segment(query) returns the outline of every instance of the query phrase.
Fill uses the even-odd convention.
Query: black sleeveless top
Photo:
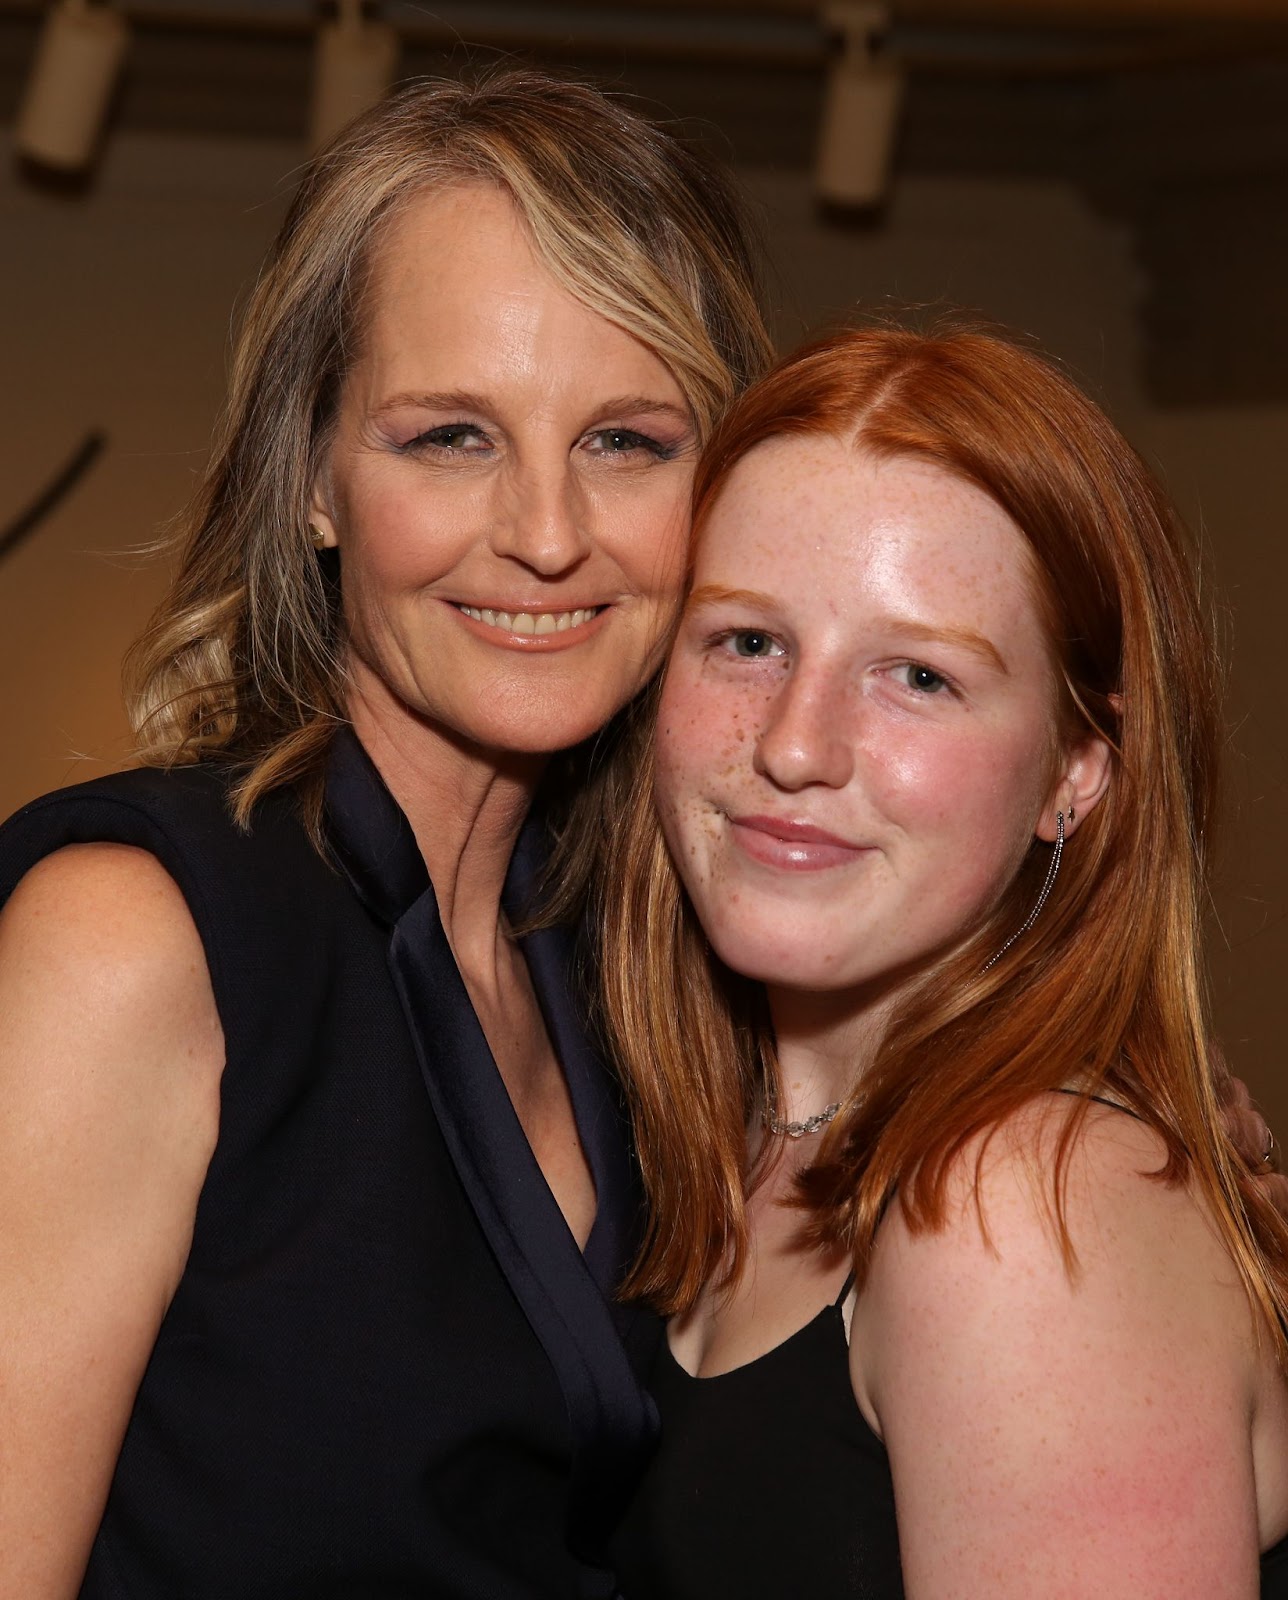
[[[744,1600],[843,1600],[903,1600],[893,1488],[884,1447],[867,1425],[853,1397],[842,1307],[848,1283],[839,1300],[766,1355],[722,1375],[694,1379],[677,1362],[662,1339],[649,1378],[663,1425],[659,1447],[613,1546],[627,1600],[706,1600],[726,1594]]]
[[[893,1483],[884,1446],[864,1420],[852,1392],[843,1305],[849,1282],[836,1302],[778,1347],[740,1368],[709,1378],[692,1378],[678,1363],[662,1339],[649,1378],[663,1426],[660,1445],[613,1545],[626,1600],[704,1600],[727,1595],[749,1600],[903,1600]],[[1261,1600],[1288,1600],[1288,1538],[1261,1556]]]
[[[617,1092],[585,1040],[568,993],[566,940],[557,933],[533,935],[523,949],[564,1072],[598,1191],[598,1218],[583,1258],[527,1145],[456,969],[412,832],[355,739],[347,732],[336,741],[326,792],[329,863],[312,847],[286,796],[267,799],[247,834],[229,821],[222,777],[206,767],[129,773],[44,797],[0,830],[0,901],[37,859],[69,842],[115,840],[151,850],[181,887],[204,943],[227,1045],[219,1138],[199,1202],[190,1256],[144,1375],[81,1592],[82,1600],[405,1600],[428,1595],[476,1600],[608,1600],[616,1588],[602,1547],[651,1446],[655,1420],[621,1343],[645,1328],[606,1299],[631,1251],[638,1202]],[[512,905],[536,865],[537,838],[524,836],[506,890]]]

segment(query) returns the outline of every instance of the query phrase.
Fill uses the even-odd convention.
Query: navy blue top
[[[598,1193],[597,1220],[582,1256],[525,1139],[455,965],[412,831],[354,736],[337,738],[325,790],[329,861],[312,847],[287,795],[269,796],[245,833],[228,818],[225,779],[212,767],[133,771],[34,801],[0,830],[0,902],[39,858],[70,842],[117,841],[150,850],[182,889],[204,945],[227,1047],[219,1137],[198,1206],[190,1255],[143,1379],[81,1592],[84,1600],[379,1600],[428,1595],[496,1600],[614,1595],[603,1543],[646,1459],[656,1424],[622,1341],[649,1345],[647,1321],[611,1308],[607,1297],[632,1249],[639,1204],[618,1092],[587,1043],[569,993],[569,939],[559,930],[530,936],[522,947],[563,1070]],[[512,862],[505,903],[518,908],[540,858],[539,829],[528,827]]]

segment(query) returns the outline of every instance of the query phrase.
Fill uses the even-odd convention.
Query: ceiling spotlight
[[[883,198],[887,185],[904,80],[896,62],[883,52],[890,18],[884,6],[866,3],[835,3],[825,8],[823,22],[837,42],[837,55],[831,67],[825,91],[815,182],[817,195],[828,204],[848,208],[873,207]]]
[[[59,0],[50,10],[40,37],[33,66],[17,116],[15,142],[18,153],[36,164],[72,174],[91,165],[126,49],[128,32],[124,18],[107,5],[92,4],[87,0]]]
[[[381,98],[393,80],[399,52],[398,34],[390,24],[370,19],[364,13],[362,0],[340,0],[335,19],[321,24],[317,37],[309,138],[314,151],[322,147],[351,119]]]

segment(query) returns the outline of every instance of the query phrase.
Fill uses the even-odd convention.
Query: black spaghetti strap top
[[[663,1422],[660,1446],[614,1544],[619,1580],[627,1600],[712,1600],[712,1596],[737,1595],[740,1600],[778,1600],[807,1595],[813,1600],[903,1600],[892,1480],[884,1447],[864,1420],[851,1391],[843,1307],[848,1281],[839,1298],[794,1335],[760,1358],[725,1374],[695,1379],[681,1368],[662,1339],[649,1382]]]
[[[662,1338],[649,1380],[663,1423],[661,1443],[615,1541],[614,1553],[625,1600],[711,1600],[712,1596],[737,1595],[742,1600],[902,1600],[903,1594],[893,1486],[885,1447],[866,1423],[852,1393],[843,1305],[853,1281],[848,1279],[839,1296],[806,1326],[762,1357],[728,1373],[699,1380],[685,1373]],[[1288,1600],[1288,1537],[1261,1556],[1261,1600]]]

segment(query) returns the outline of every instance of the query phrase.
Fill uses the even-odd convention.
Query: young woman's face
[[[373,713],[397,729],[415,723],[494,751],[543,752],[570,746],[596,731],[640,686],[652,670],[679,597],[696,441],[686,400],[671,372],[643,344],[566,293],[536,257],[510,200],[495,186],[476,185],[426,196],[401,216],[375,262],[364,342],[344,389],[327,463],[316,487],[312,520],[339,550],[355,721]]]
[[[768,440],[736,465],[700,537],[694,584],[666,679],[659,724],[657,798],[669,846],[715,951],[733,969],[781,988],[834,992],[896,981],[960,940],[996,902],[1039,833],[1053,839],[1062,763],[1056,746],[1054,673],[1031,582],[1029,548],[1020,531],[987,495],[935,466],[912,458],[878,460],[827,436]]]

